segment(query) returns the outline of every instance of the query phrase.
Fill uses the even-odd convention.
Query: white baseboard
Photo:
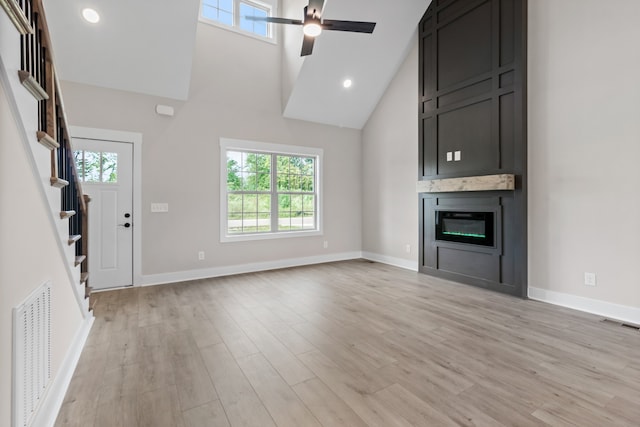
[[[261,262],[211,268],[158,274],[146,275],[142,276],[142,286],[147,286],[210,278],[238,274],[248,273],[300,266],[356,259],[362,258],[362,253],[357,251],[352,252],[338,253],[325,255],[286,259],[274,261]]]
[[[382,263],[414,271],[418,271],[418,261],[411,261],[404,259],[378,254],[367,252],[363,252],[361,256],[365,259]]]
[[[640,325],[640,308],[622,305],[558,292],[532,287],[528,287],[528,295],[530,299],[536,300],[577,310],[593,314],[602,316],[609,319],[616,320],[637,325]]]
[[[31,426],[44,427],[53,427],[63,402],[74,372],[87,339],[95,318],[90,316],[85,318],[75,335],[64,359],[57,373],[36,412],[32,420]]]

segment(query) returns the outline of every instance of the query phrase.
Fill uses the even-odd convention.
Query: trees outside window
[[[222,153],[225,163],[223,202],[225,206],[223,218],[224,224],[222,228],[225,237],[261,234],[275,234],[320,231],[319,216],[319,159],[318,150],[305,149],[299,154],[295,153],[223,147]],[[273,148],[290,150],[303,147],[272,147],[268,144],[262,149]],[[251,143],[251,147],[259,147],[260,143]]]
[[[95,152],[82,150],[74,151],[74,157],[80,181],[91,183],[117,183],[117,168],[118,164],[117,153],[103,152]]]

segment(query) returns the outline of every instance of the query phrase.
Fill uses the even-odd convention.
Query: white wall
[[[142,176],[143,233],[142,242],[142,274],[146,275],[206,269],[252,263],[266,263],[295,258],[323,256],[359,252],[361,247],[361,143],[359,131],[345,129],[282,118],[281,97],[281,50],[278,46],[205,24],[198,24],[196,48],[189,101],[183,102],[65,82],[62,87],[70,125],[138,132],[143,133]],[[324,236],[222,244],[219,240],[219,137],[255,140],[283,144],[302,145],[324,149]],[[175,106],[175,116],[171,118],[157,116],[153,110],[158,102]],[[152,202],[165,202],[169,204],[169,214],[150,214],[149,207]],[[206,261],[198,261],[197,252],[203,250],[206,254]],[[329,249],[323,249],[323,240],[329,241]]]
[[[57,231],[51,226],[49,206],[38,187],[41,185],[40,178],[33,171],[26,145],[22,141],[14,116],[9,106],[6,88],[0,83],[0,426],[11,426],[12,342],[12,309],[20,304],[35,288],[48,281],[52,281],[52,311],[51,316],[52,344],[52,374],[54,378],[60,374],[61,366],[83,321],[65,266],[65,261],[56,243]],[[43,147],[38,147],[47,158],[49,152]]]
[[[640,282],[636,268],[640,259],[640,168],[637,163],[640,152],[640,50],[637,45],[640,40],[640,2],[636,0],[601,1],[597,0],[536,0],[529,2],[529,89],[529,272],[529,283],[531,287],[640,308]],[[597,287],[584,286],[584,271],[597,273]]]
[[[362,219],[363,239],[363,250],[369,257],[414,269],[418,269],[418,197],[415,189],[417,178],[418,158],[418,39],[417,34],[413,38],[412,46],[407,57],[363,129],[363,215]],[[410,253],[406,253],[406,245],[410,245]]]

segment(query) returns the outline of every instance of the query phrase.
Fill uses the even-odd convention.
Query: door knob
[[[131,216],[130,213],[125,213],[124,216],[125,218],[129,218]]]
[[[127,228],[131,227],[131,224],[127,222],[127,223],[122,224],[118,224],[118,226]]]

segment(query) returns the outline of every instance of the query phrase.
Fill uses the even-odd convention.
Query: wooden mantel
[[[515,190],[515,176],[512,174],[499,174],[497,175],[473,176],[456,178],[421,180],[417,182],[416,188],[418,193],[431,193],[454,192],[509,190]]]

